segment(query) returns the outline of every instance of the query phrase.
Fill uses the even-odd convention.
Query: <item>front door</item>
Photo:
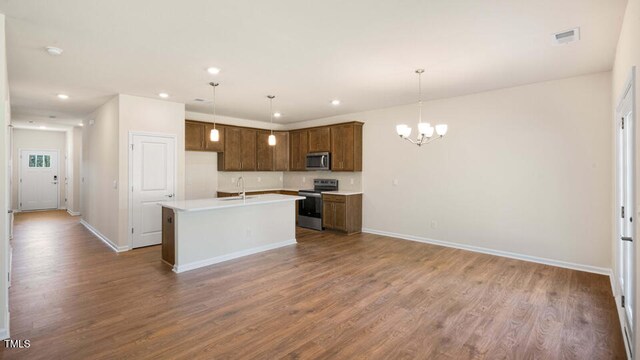
[[[172,200],[175,196],[175,179],[176,175],[175,152],[175,138],[162,136],[138,135],[131,135],[131,169],[130,184],[132,195],[131,210],[132,228],[132,248],[160,244],[162,239],[161,207],[157,203],[163,201]]]
[[[633,350],[635,295],[634,277],[635,269],[635,245],[633,236],[635,231],[633,219],[634,215],[634,149],[634,124],[633,101],[634,96],[633,89],[633,76],[624,96],[616,111],[617,124],[617,187],[618,223],[617,256],[618,260],[617,275],[621,293],[620,304],[624,309],[623,314],[625,322],[625,336],[629,347]]]
[[[35,210],[58,209],[59,185],[58,162],[58,152],[54,150],[22,150],[20,153],[20,158],[19,203],[19,209],[24,211]]]

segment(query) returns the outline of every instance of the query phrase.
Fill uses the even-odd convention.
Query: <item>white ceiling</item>
[[[223,115],[258,120],[268,120],[267,94],[276,94],[274,110],[284,113],[279,122],[286,123],[415,102],[417,86],[414,69],[425,66],[424,87],[426,99],[443,98],[611,69],[626,0],[418,0],[396,1],[382,0],[320,1],[281,0],[268,1],[172,0],[55,0],[0,0],[0,11],[7,15],[8,64],[13,114],[16,118],[47,117],[51,114],[71,125],[117,93],[154,97],[160,92],[169,92],[172,101],[185,103],[190,111],[210,112],[210,104],[196,104],[192,99],[212,97],[208,81],[218,81],[218,112]],[[566,46],[551,46],[551,33],[580,26],[582,41]],[[51,57],[42,49],[50,44],[65,49],[61,57]],[[204,70],[211,65],[222,68],[220,75],[211,76]],[[56,99],[56,93],[68,93],[71,98],[65,101]],[[336,97],[343,104],[335,108],[328,103]]]

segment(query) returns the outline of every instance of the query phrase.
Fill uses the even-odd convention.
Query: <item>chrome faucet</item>
[[[240,188],[240,183],[242,183],[241,188],[242,188],[242,192],[240,193],[239,194],[243,200],[246,200],[245,183],[244,179],[241,175],[238,179],[236,186],[239,188]]]

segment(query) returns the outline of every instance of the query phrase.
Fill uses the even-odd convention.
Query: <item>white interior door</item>
[[[617,138],[617,181],[618,195],[617,202],[620,210],[618,225],[617,256],[618,260],[617,273],[621,294],[620,302],[624,310],[623,314],[625,322],[626,339],[632,349],[635,309],[635,245],[633,236],[635,231],[633,219],[635,209],[634,202],[635,191],[634,174],[634,129],[635,125],[633,103],[633,80],[630,80],[631,85],[617,108],[618,131]]]
[[[19,206],[20,210],[35,210],[58,209],[59,185],[58,162],[58,152],[50,150],[22,150],[20,154],[20,161],[21,165],[20,169],[19,192],[20,193]]]
[[[176,176],[175,151],[175,138],[171,137],[144,135],[131,135],[131,168],[130,182],[132,194],[131,208],[132,230],[132,248],[160,244],[162,239],[161,212],[161,207],[157,205],[158,202],[169,200],[175,197],[175,180]]]

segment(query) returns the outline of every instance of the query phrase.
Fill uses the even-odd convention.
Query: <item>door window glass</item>
[[[36,156],[34,155],[29,155],[29,167],[36,167]]]
[[[50,155],[44,155],[44,167],[48,167],[47,168],[51,167],[50,160]]]
[[[36,166],[39,167],[43,167],[43,155],[37,155],[36,160]]]

